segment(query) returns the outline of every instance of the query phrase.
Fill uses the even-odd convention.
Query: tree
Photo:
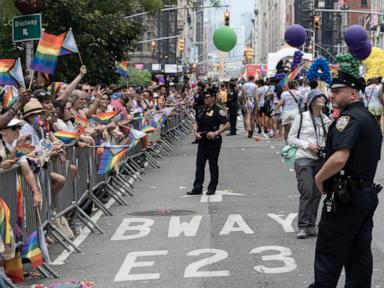
[[[144,87],[152,83],[152,76],[150,72],[146,70],[138,70],[131,67],[129,67],[129,80],[128,82],[129,86],[140,86]],[[127,81],[123,80],[120,80],[119,84],[122,85],[126,85]]]

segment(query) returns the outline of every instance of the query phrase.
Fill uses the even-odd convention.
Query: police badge
[[[336,129],[341,132],[346,128],[349,123],[350,119],[350,117],[348,116],[343,116],[339,117],[336,123]]]

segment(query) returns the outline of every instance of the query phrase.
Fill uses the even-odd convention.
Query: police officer
[[[214,195],[218,184],[219,173],[218,166],[218,159],[222,142],[221,134],[229,128],[229,125],[225,111],[220,108],[216,103],[216,96],[218,91],[215,89],[207,89],[204,94],[204,100],[205,106],[198,110],[195,123],[193,125],[194,133],[199,142],[196,163],[196,168],[195,179],[192,191],[187,192],[188,195],[197,195],[202,194],[206,162],[208,159],[210,168],[211,178],[208,188],[207,195]]]
[[[345,287],[354,288],[366,288],[371,287],[372,264],[371,244],[373,223],[372,218],[378,203],[377,193],[381,190],[379,186],[374,184],[373,181],[380,156],[382,137],[379,126],[374,118],[359,100],[359,91],[363,85],[359,80],[348,74],[340,72],[338,78],[334,79],[331,87],[333,105],[341,110],[340,116],[330,127],[326,147],[326,161],[324,165],[315,177],[315,182],[320,192],[327,195],[324,204],[319,227],[315,256],[315,283],[308,287],[332,288],[336,287],[343,266],[345,267],[346,281]]]
[[[228,87],[228,95],[227,102],[228,110],[230,125],[230,133],[226,135],[229,136],[236,135],[237,114],[238,110],[238,101],[239,93],[237,85],[237,79],[235,78],[231,78]]]

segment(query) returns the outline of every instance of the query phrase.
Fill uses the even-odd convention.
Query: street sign
[[[13,17],[12,22],[12,32],[13,42],[21,42],[35,40],[39,40],[41,37],[41,26],[42,28],[41,14],[28,14],[30,15],[25,15]]]

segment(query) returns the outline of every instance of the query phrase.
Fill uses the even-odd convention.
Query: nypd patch
[[[226,112],[224,110],[220,109],[219,111],[219,115],[225,117],[226,116]]]
[[[348,116],[342,116],[340,117],[339,117],[337,121],[335,126],[337,130],[341,132],[342,131],[348,126],[350,119],[350,117]]]

